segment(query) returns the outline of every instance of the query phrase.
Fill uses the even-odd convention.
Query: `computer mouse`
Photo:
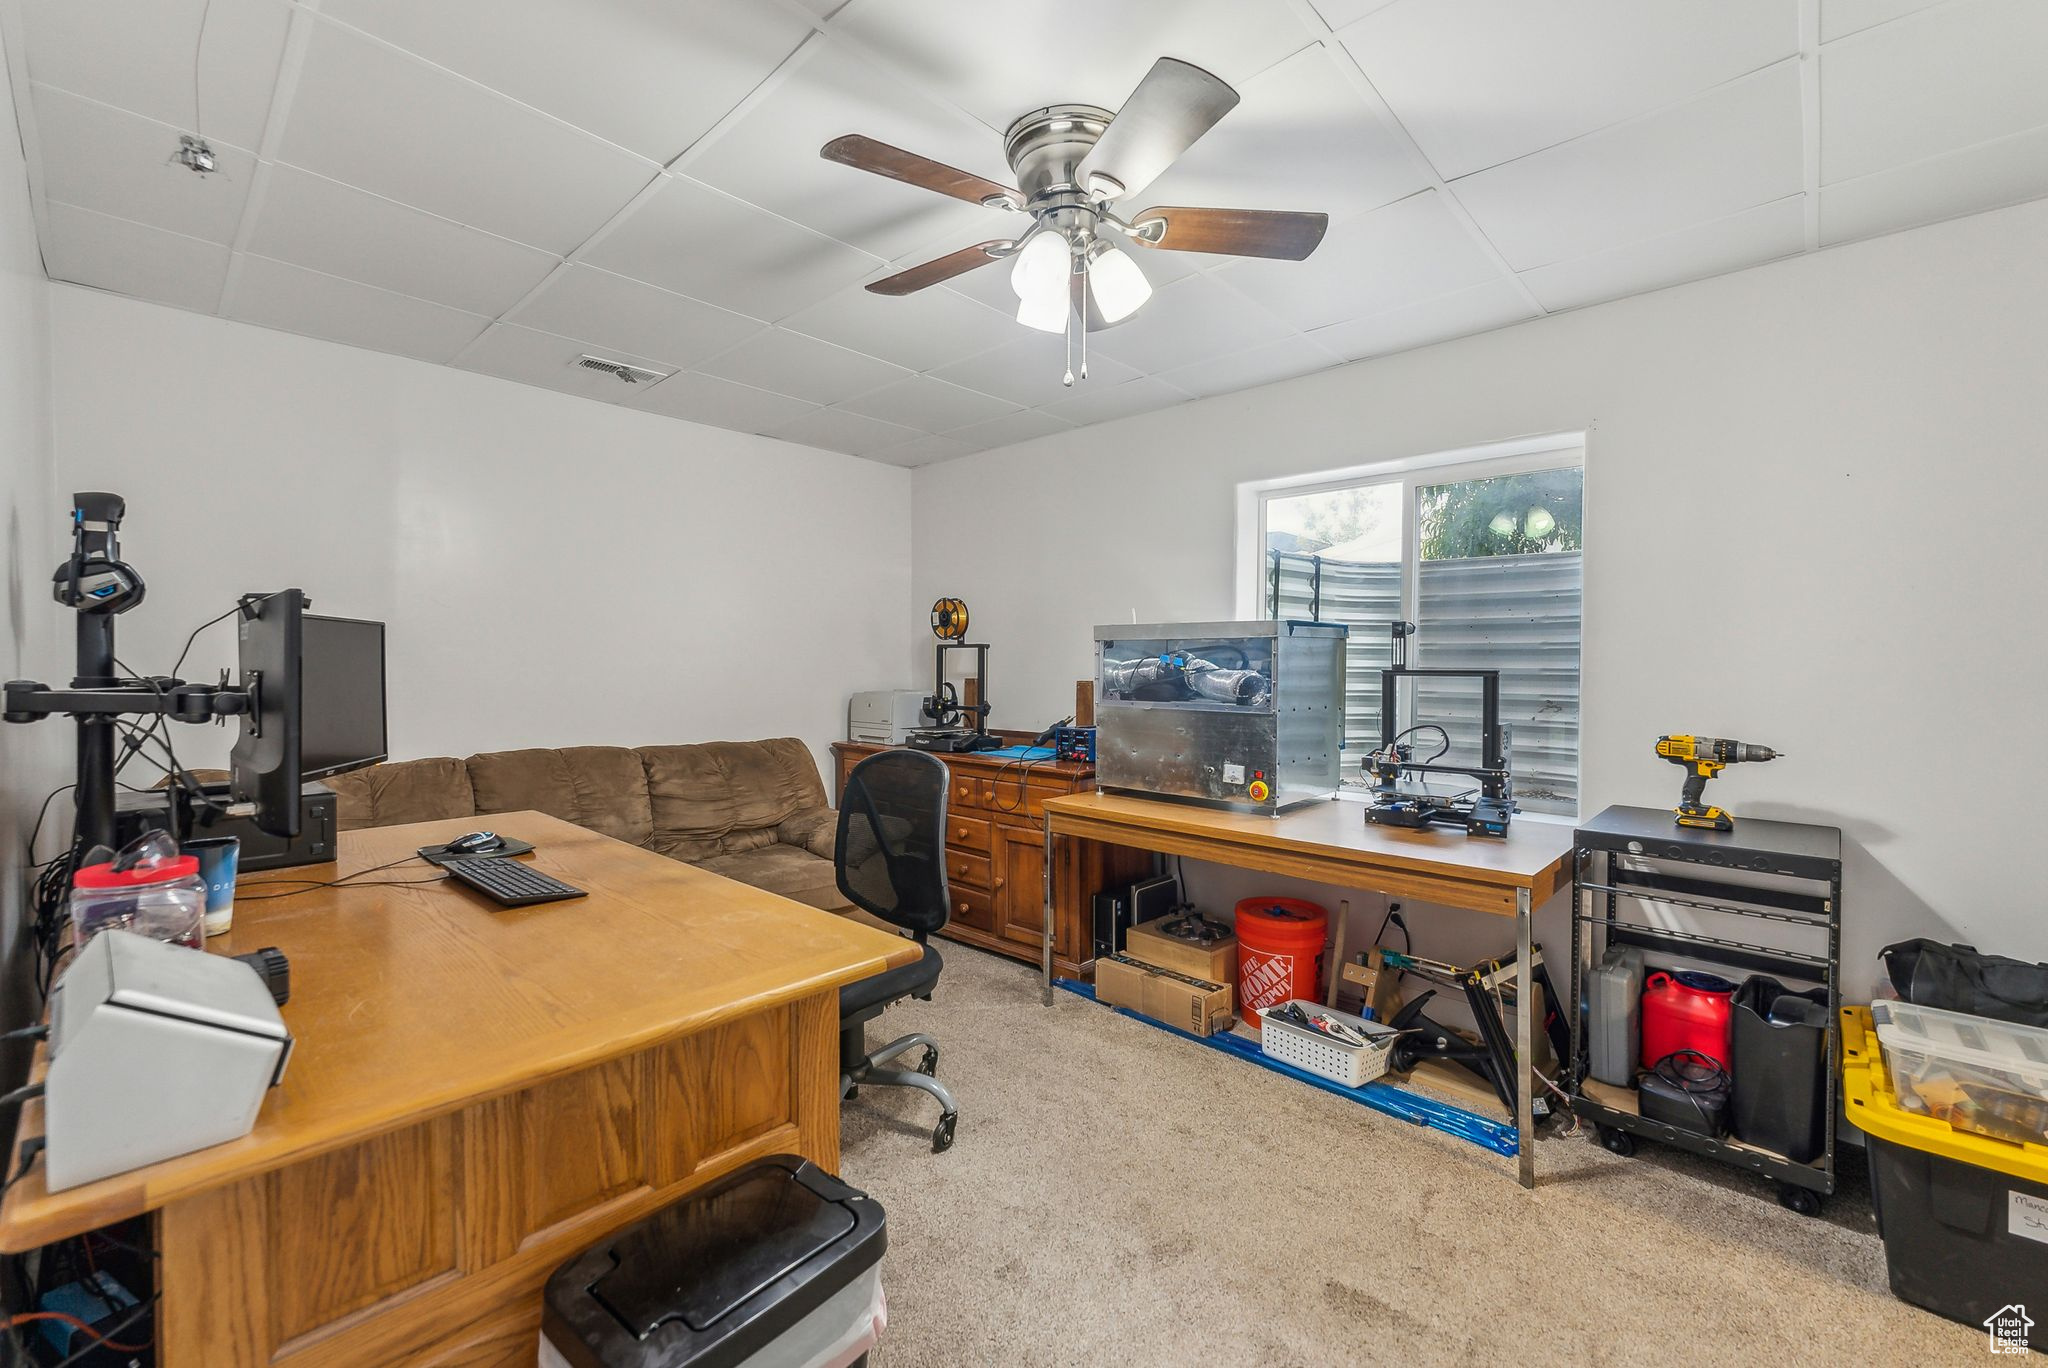
[[[504,839],[495,833],[487,831],[479,831],[466,834],[446,843],[445,850],[448,854],[473,855],[485,854],[502,849],[505,844]]]

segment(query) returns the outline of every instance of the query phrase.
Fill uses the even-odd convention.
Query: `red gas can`
[[[1726,1070],[1731,1055],[1733,983],[1711,974],[1694,971],[1655,971],[1648,976],[1642,996],[1641,1027],[1641,1064],[1651,1070],[1667,1055],[1684,1050],[1698,1050]]]

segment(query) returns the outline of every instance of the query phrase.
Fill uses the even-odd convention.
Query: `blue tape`
[[[1432,1128],[1510,1158],[1520,1153],[1515,1128],[1394,1084],[1373,1081],[1354,1089],[1265,1055],[1258,1043],[1225,1031],[1205,1038],[1124,1007],[1111,1007],[1117,1013],[1179,1037],[1305,1083],[1409,1123]],[[1093,1002],[1097,1000],[1092,984],[1066,978],[1055,978],[1054,985]]]

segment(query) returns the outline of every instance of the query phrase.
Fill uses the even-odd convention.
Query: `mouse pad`
[[[470,855],[450,854],[444,845],[431,845],[418,848],[417,855],[438,867],[467,858],[504,858],[529,853],[535,848],[531,843],[508,837],[502,837],[503,844],[499,849]]]

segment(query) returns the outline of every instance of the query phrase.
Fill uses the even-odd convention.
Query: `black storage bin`
[[[887,1242],[881,1205],[796,1155],[779,1155],[756,1162],[678,1201],[564,1264],[550,1277],[544,1292],[542,1363],[561,1362],[576,1368],[735,1368],[810,1362],[821,1348],[878,1322],[870,1309],[879,1305],[878,1264]]]
[[[1828,1024],[1827,993],[1822,989],[1795,993],[1771,977],[1756,974],[1744,982],[1734,998],[1731,1057],[1731,1121],[1734,1137],[1801,1163],[1814,1161],[1825,1148],[1826,1048]],[[1774,1007],[1778,1017],[1804,1017],[1793,1022],[1773,1021]],[[1799,1006],[1778,1005],[1783,998],[1794,998]]]
[[[2048,1319],[2039,1303],[2048,1283],[2048,1243],[2014,1230],[2027,1211],[2048,1210],[2048,1184],[2034,1183],[1996,1170],[1948,1158],[1869,1135],[1868,1148],[1873,1202],[1885,1247],[1890,1288],[1899,1298],[1981,1331],[1989,1318],[2015,1307],[2030,1307],[2041,1322],[2026,1330],[2030,1348],[2048,1352]]]

